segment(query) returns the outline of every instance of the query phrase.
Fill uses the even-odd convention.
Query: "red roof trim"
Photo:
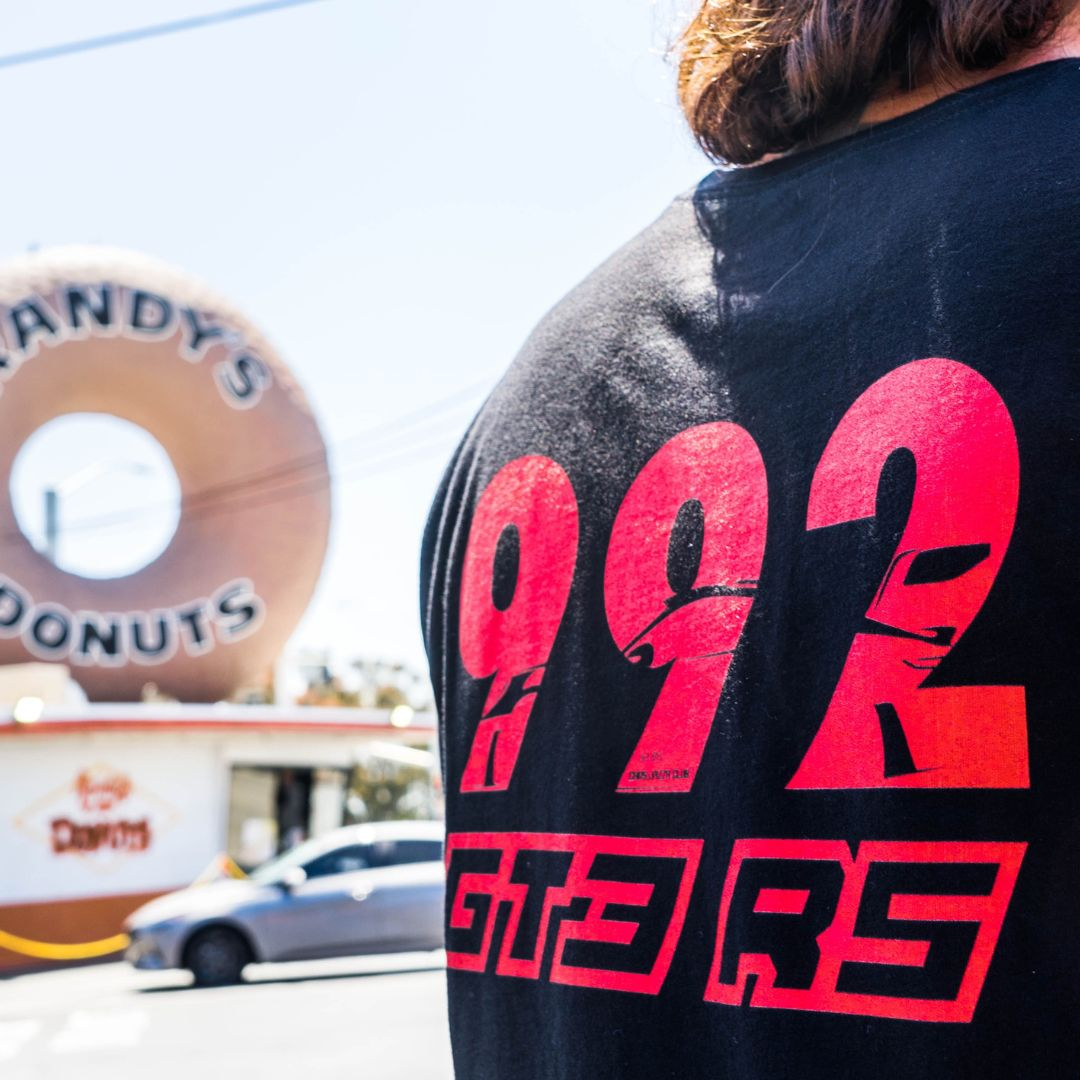
[[[181,731],[185,730],[240,731],[282,731],[312,733],[369,733],[402,735],[410,731],[430,733],[434,728],[423,726],[398,728],[388,724],[384,725],[349,723],[330,723],[314,721],[281,721],[224,719],[220,720],[106,720],[94,718],[85,720],[41,721],[32,724],[0,723],[0,736],[25,736],[98,731]]]

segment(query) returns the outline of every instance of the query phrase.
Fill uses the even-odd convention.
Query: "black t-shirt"
[[[423,618],[442,725],[448,825],[447,951],[454,1058],[459,1078],[1080,1077],[1080,517],[1080,61],[1063,60],[1002,77],[845,139],[751,170],[712,174],[587,280],[542,322],[472,425],[439,490],[424,543]]]

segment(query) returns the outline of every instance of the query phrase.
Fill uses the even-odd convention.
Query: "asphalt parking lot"
[[[262,1080],[366,1076],[386,1080],[449,1080],[452,1076],[444,994],[443,955],[424,953],[248,967],[244,986],[196,990],[185,972],[137,972],[121,962],[0,979],[0,1075],[6,1080],[116,1080],[192,1078],[209,1080],[236,1075],[258,1076]]]

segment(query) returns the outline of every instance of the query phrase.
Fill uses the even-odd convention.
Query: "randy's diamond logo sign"
[[[101,763],[81,769],[70,781],[40,798],[15,819],[15,825],[36,840],[47,845],[55,857],[82,857],[103,870],[112,868],[125,858],[148,852],[164,830],[171,828],[179,816],[171,806],[142,788],[126,773]]]

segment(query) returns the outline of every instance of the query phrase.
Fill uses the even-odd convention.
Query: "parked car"
[[[443,945],[444,872],[442,858],[443,826],[438,822],[390,822],[347,827],[304,843],[258,867],[248,878],[194,886],[158,898],[137,909],[124,924],[131,940],[125,958],[139,969],[187,968],[193,972],[197,986],[237,983],[246,964],[374,953],[438,949]]]

